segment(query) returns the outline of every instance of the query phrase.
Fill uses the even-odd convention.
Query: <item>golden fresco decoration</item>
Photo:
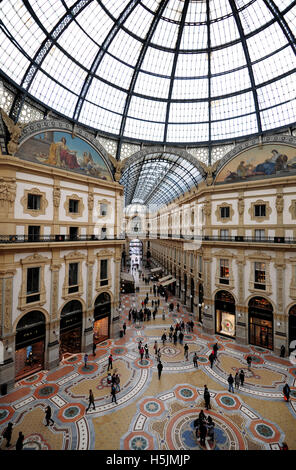
[[[292,146],[283,144],[274,143],[272,144],[266,144],[246,150],[228,162],[217,175],[215,183],[227,183],[257,180],[262,178],[279,177],[294,175],[296,174],[296,148]]]
[[[18,150],[16,156],[23,159],[52,166],[105,180],[112,181],[113,179],[109,170],[101,155],[89,144],[80,138],[63,131],[47,131],[38,134],[31,137],[22,144]]]

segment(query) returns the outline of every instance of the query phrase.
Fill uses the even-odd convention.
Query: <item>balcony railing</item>
[[[125,240],[125,235],[121,233],[118,237],[102,235],[104,236],[96,235],[81,235],[77,236],[63,235],[10,235],[0,235],[0,244],[23,243],[38,243],[44,242],[48,243],[57,242],[76,242],[84,242],[99,241],[108,240],[112,241],[119,240]]]
[[[262,243],[275,243],[296,244],[296,238],[290,237],[268,237],[260,238],[249,236],[212,236],[206,235],[200,236],[202,235],[168,234],[162,234],[156,233],[158,234],[151,234],[151,237],[159,239],[171,238],[189,240],[208,241],[229,242]]]

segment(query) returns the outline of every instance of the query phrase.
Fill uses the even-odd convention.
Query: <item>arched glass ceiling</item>
[[[177,155],[165,153],[149,154],[131,163],[124,171],[120,183],[124,186],[125,196],[125,205],[136,204],[142,204],[147,206],[152,210],[170,202],[175,198],[189,190],[199,182],[202,178],[201,174],[197,167],[192,163]]]
[[[14,82],[20,89],[12,114],[17,118],[19,104],[27,94],[74,121],[121,139],[178,144],[218,142],[263,133],[268,130],[284,127],[295,122],[295,25],[295,1],[280,0],[35,0],[2,0],[1,5],[1,28],[0,49],[2,75]]]

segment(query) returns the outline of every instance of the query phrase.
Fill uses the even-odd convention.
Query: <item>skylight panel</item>
[[[209,112],[208,101],[202,101],[204,102],[171,103],[170,109],[169,120],[170,123],[179,123],[202,122],[207,122],[209,118]]]
[[[0,48],[1,54],[0,56],[1,70],[14,80],[18,84],[20,84],[23,77],[25,71],[30,63],[24,56],[20,50],[14,46],[12,42],[6,36],[1,30],[0,33]]]
[[[101,130],[106,132],[113,133],[118,133],[120,128],[121,116],[113,112],[106,110],[102,108],[97,105],[84,101],[81,111],[80,118],[81,122],[92,127],[96,128],[100,127]]]
[[[131,0],[123,0],[117,1],[119,0],[109,0],[106,5],[107,8],[110,13],[114,18],[118,18],[122,12],[126,7],[130,1]]]
[[[187,50],[198,50],[207,49],[208,45],[207,30],[207,26],[204,24],[193,25],[185,25],[183,31],[180,46],[180,51]]]
[[[246,35],[256,30],[265,24],[274,19],[274,17],[267,6],[265,5],[264,0],[257,0],[256,2],[252,3],[246,8],[239,12],[240,19],[245,35]]]
[[[277,50],[282,46],[287,45],[287,40],[282,31],[279,25],[276,23],[274,24],[248,39],[247,40],[247,44],[250,56],[252,62],[265,56]]]
[[[30,92],[38,99],[50,107],[67,116],[71,116],[73,112],[77,99],[77,96],[64,88],[54,81],[49,77],[40,71],[38,71],[34,79],[30,88]]]
[[[209,137],[209,127],[208,123],[202,124],[187,124],[169,124],[168,126],[167,141],[170,142],[198,142],[207,141]]]
[[[253,95],[252,91],[244,94],[239,94],[228,98],[222,99],[213,99],[211,102],[211,116],[212,120],[225,119],[241,115],[250,113],[255,112],[255,108]]]
[[[139,4],[137,6],[129,16],[124,23],[124,27],[130,31],[144,40],[148,32],[154,17],[154,15],[150,13],[146,10]]]
[[[169,48],[174,49],[176,45],[177,38],[179,27],[180,26],[173,23],[170,23],[166,21],[160,20],[154,33],[152,37],[151,42],[158,45]]]
[[[164,122],[166,116],[167,102],[156,101],[148,99],[144,99],[133,95],[130,105],[128,113],[129,116],[141,119],[147,119],[147,116],[152,121]]]
[[[174,58],[174,54],[157,49],[152,47],[148,47],[142,64],[141,71],[147,71],[152,73],[156,73],[159,75],[170,77]]]
[[[63,54],[61,50],[55,46],[51,48],[49,55],[47,54],[42,64],[42,69],[55,79],[61,84],[75,93],[79,94],[83,85],[84,81],[86,77],[86,71],[77,66],[72,60]]]
[[[137,78],[135,89],[135,93],[166,99],[167,99],[170,85],[170,80],[165,78],[161,78],[156,76],[140,72]]]
[[[214,74],[235,69],[242,66],[246,66],[246,59],[243,48],[241,43],[237,43],[237,44],[217,50],[211,51],[211,73]]]
[[[175,77],[173,88],[172,99],[202,99],[208,97],[208,79],[176,79]]]
[[[130,118],[127,118],[126,123],[125,130],[125,134],[124,132],[125,137],[130,137],[140,139],[159,141],[163,141],[164,128],[164,124],[152,123]]]
[[[31,0],[30,3],[33,10],[37,13],[38,17],[43,25],[47,30],[49,32],[54,28],[61,18],[67,12],[62,3],[55,0]]]
[[[250,77],[249,76],[249,72],[247,68],[243,68],[235,72],[231,72],[226,74],[215,76],[211,78],[211,95],[212,97],[224,95],[237,92],[238,91],[246,89],[251,87]]]
[[[132,66],[135,66],[137,62],[139,54],[143,46],[143,44],[135,39],[133,37],[121,30],[119,31],[109,46],[108,50],[111,54],[120,59],[124,62]]]
[[[99,67],[96,72],[96,75],[118,86],[127,90],[130,86],[130,85],[134,71],[134,68],[127,66],[121,62],[115,59],[107,53],[104,55]]]
[[[231,16],[225,19],[218,22],[210,23],[210,27],[211,47],[213,47],[225,44],[235,40],[239,38],[239,32],[234,18]]]
[[[118,113],[122,113],[123,111],[126,98],[126,93],[111,86],[95,78],[94,78],[91,84],[87,94],[86,99],[91,102],[107,109]]]
[[[284,49],[273,55],[253,65],[253,71],[255,79],[256,85],[261,83],[277,77],[279,75],[283,74],[291,69],[296,67],[296,59],[291,47],[288,46]]]
[[[296,96],[296,73],[283,78],[264,86],[257,89],[258,100],[260,109],[262,109],[277,105],[286,101],[291,100],[295,100]],[[295,113],[294,111],[294,121],[295,119]]]
[[[251,114],[251,115],[235,118],[228,120],[219,121],[211,123],[211,132],[213,140],[232,138],[238,137],[245,134],[250,134],[258,132],[257,119],[256,114]]]
[[[194,54],[185,54],[179,53],[178,58],[175,76],[177,77],[187,77],[189,78],[207,76],[208,72],[208,56],[206,53]]]
[[[89,5],[84,8],[77,16],[77,21],[82,28],[85,32],[87,34],[99,45],[101,45],[108,34],[114,23],[107,13],[102,9],[96,1],[92,1]]]
[[[67,53],[73,57],[86,68],[89,69],[99,49],[99,48],[92,40],[75,22],[71,22],[59,38],[58,43]]]

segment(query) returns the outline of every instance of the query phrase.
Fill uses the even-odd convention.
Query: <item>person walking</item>
[[[240,377],[238,371],[237,371],[234,378],[235,386],[236,389],[239,389],[240,381]]]
[[[161,360],[161,354],[160,347],[157,352],[157,358],[158,364]]]
[[[107,370],[108,372],[110,368],[113,369],[113,357],[111,353],[108,359],[108,366]]]
[[[9,422],[2,435],[6,440],[6,447],[9,447],[12,435],[12,431],[13,423]]]
[[[120,392],[120,379],[119,374],[116,374],[115,377],[115,383],[116,393]]]
[[[171,330],[169,333],[169,341],[172,342],[173,338],[173,334]]]
[[[213,346],[213,350],[214,360],[218,359],[217,358],[218,347],[218,343],[215,343]]]
[[[204,385],[204,396],[205,406],[208,411],[209,409],[210,407],[211,409],[210,402],[210,393],[209,393],[207,385]]]
[[[179,340],[181,346],[183,343],[184,334],[183,334],[181,330],[179,334]]]
[[[177,338],[178,340],[177,334],[178,333],[174,332],[173,337],[175,347],[177,344]]]
[[[228,391],[234,393],[233,382],[234,384],[234,379],[232,375],[233,374],[229,374],[227,381],[228,381],[229,386]]]
[[[214,427],[215,425],[211,417],[212,416],[208,416],[207,421],[207,436],[209,437],[209,441],[212,442],[214,441]]]
[[[163,342],[163,346],[165,346],[166,338],[167,340],[166,333],[164,332],[161,338],[162,342]]]
[[[95,406],[94,397],[92,390],[90,388],[89,393],[89,402],[88,406],[86,410],[86,414],[87,413],[89,409],[91,406],[91,405],[93,406],[93,410],[95,410]]]
[[[89,354],[85,353],[84,358],[84,368],[88,368],[87,363],[88,359],[88,355]]]
[[[163,366],[160,360],[159,361],[157,366],[158,372],[158,378],[160,381],[162,370],[163,370]]]
[[[139,351],[141,360],[141,365],[143,360],[144,354],[144,349],[141,345],[141,347]]]
[[[212,352],[209,356],[209,359],[211,366],[212,369],[214,361],[214,356]]]
[[[112,384],[111,389],[111,393],[112,399],[111,403],[113,403],[114,400],[116,405],[117,404],[116,397],[116,385],[114,384]]]
[[[252,358],[249,354],[246,359],[248,366],[248,370],[250,370],[252,361]]]
[[[205,440],[207,433],[207,429],[206,424],[202,421],[201,423],[200,421],[199,429],[200,441],[200,445],[205,446]]]
[[[188,361],[188,354],[189,348],[187,344],[188,343],[185,343],[184,348],[184,356],[187,361]]]
[[[197,360],[198,362],[198,357],[195,351],[193,358],[193,361],[194,367],[198,368],[198,364]]]
[[[156,339],[153,347],[156,357],[157,355],[158,349],[158,345]]]
[[[289,387],[288,383],[286,383],[283,388],[284,399],[288,402],[289,402],[290,391],[290,387]]]
[[[245,375],[243,370],[242,369],[239,375],[240,381],[240,385],[243,386],[244,384]]]
[[[122,329],[123,327],[124,336],[126,333],[126,323],[124,322]]]
[[[51,425],[55,424],[54,423],[53,419],[51,418],[52,412],[51,407],[48,405],[45,411],[45,413],[46,425],[44,426],[49,426],[49,422],[53,423]]]
[[[96,344],[97,343],[93,342],[93,348],[92,346],[93,356],[96,356]]]
[[[16,450],[18,451],[23,450],[23,445],[24,437],[25,437],[22,432],[19,432],[19,434],[16,444]]]
[[[149,349],[147,344],[146,343],[144,347],[145,353],[145,359],[149,359]]]

